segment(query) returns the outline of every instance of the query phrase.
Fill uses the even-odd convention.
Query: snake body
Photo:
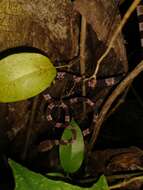
[[[92,123],[95,124],[97,119],[99,110],[98,106],[94,100],[94,99],[87,97],[81,97],[83,96],[77,97],[69,97],[68,101],[69,105],[66,104],[66,100],[62,99],[63,100],[56,100],[52,97],[50,93],[42,95],[47,103],[48,103],[45,116],[48,123],[48,124],[53,126],[56,128],[65,128],[69,127],[72,117],[70,113],[72,112],[71,110],[71,106],[75,106],[74,105],[79,103],[83,103],[83,102],[93,110],[93,118]],[[119,75],[106,78],[102,79],[98,79],[96,82],[94,79],[87,81],[86,85],[89,89],[90,91],[94,91],[96,87],[110,87],[115,85],[119,83],[122,79],[124,74],[119,74]],[[51,149],[56,145],[65,145],[71,143],[73,143],[76,139],[76,132],[73,128],[71,131],[73,135],[71,139],[67,140],[57,140],[59,139],[51,140],[46,140],[41,142],[38,147],[39,151],[43,152],[47,151]],[[74,74],[63,72],[58,72],[55,80],[61,81],[66,79],[70,74],[70,77],[73,82],[78,85],[81,83],[82,86],[82,84],[83,78]],[[62,111],[62,116],[64,112],[64,120],[63,122],[59,121],[53,117],[56,108],[60,108]],[[86,129],[82,131],[83,136],[88,136],[86,135],[90,134],[91,130],[90,128],[86,128]]]
[[[45,94],[44,97],[48,104],[46,112],[46,118],[48,122],[49,123],[53,123],[54,127],[59,128],[63,127],[64,128],[69,127],[69,124],[72,118],[70,114],[70,106],[71,106],[80,102],[83,102],[93,110],[93,118],[92,123],[95,124],[98,117],[99,111],[99,107],[96,103],[92,97],[71,97],[69,100],[70,105],[69,107],[64,100],[60,102],[55,101],[50,94]],[[118,84],[123,78],[124,77],[124,73],[123,73],[116,76],[112,76],[107,78],[94,80],[94,79],[87,81],[86,87],[92,92],[98,87],[111,87]],[[39,146],[40,151],[45,151],[49,150],[54,147],[52,146],[63,144],[73,143],[76,138],[76,133],[74,130],[72,131],[73,135],[72,139],[68,140],[46,140],[40,143]],[[140,1],[142,2],[138,5],[136,10],[137,12],[139,27],[140,36],[140,40],[142,52],[142,57],[143,55],[143,1]],[[63,72],[58,72],[57,75],[56,80],[63,80],[68,77],[69,74],[70,76],[74,82],[75,85],[82,85],[84,79],[80,76],[76,76],[74,73],[73,75],[69,73]],[[63,111],[65,115],[64,116],[64,120],[63,124],[62,122],[55,121],[52,115],[56,107],[60,107]],[[88,128],[82,131],[84,137],[91,133],[92,129]],[[118,6],[124,2],[124,1],[119,0],[115,0],[116,5]]]

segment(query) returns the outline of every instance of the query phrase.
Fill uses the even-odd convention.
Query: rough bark
[[[38,1],[34,0],[28,1],[30,0],[1,0],[0,3],[0,51],[7,50],[5,49],[22,46],[27,46],[37,48],[42,51],[46,53],[52,60],[64,60],[71,59],[77,55],[78,51],[78,33],[79,35],[78,26],[78,17],[75,11],[73,11],[73,7],[70,0],[42,0]]]

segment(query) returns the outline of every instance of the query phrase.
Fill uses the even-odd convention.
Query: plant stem
[[[128,179],[132,177],[136,177],[140,175],[143,175],[143,172],[135,172],[137,173],[125,174],[120,174],[108,176],[106,176],[107,180],[107,181],[111,181],[119,179],[123,179],[128,178]]]
[[[134,177],[128,180],[126,180],[118,184],[111,186],[109,186],[109,188],[110,190],[120,188],[125,187],[130,184],[136,181],[143,181],[143,176],[136,176],[138,177]]]
[[[84,80],[89,80],[93,78],[96,79],[96,76],[99,70],[101,64],[104,59],[109,53],[110,51],[113,47],[115,41],[117,37],[123,28],[129,18],[135,9],[136,9],[137,5],[142,1],[140,0],[134,0],[133,2],[125,14],[119,25],[117,27],[113,34],[113,35],[107,49],[106,50],[103,54],[99,59],[97,62],[97,65],[93,74],[93,75],[86,79]]]
[[[135,68],[132,72],[128,74],[128,75],[116,88],[109,97],[103,106],[97,120],[96,125],[95,127],[94,125],[93,133],[91,139],[91,149],[92,149],[96,141],[100,130],[103,122],[104,122],[104,117],[105,119],[106,115],[112,104],[119,95],[126,89],[128,85],[130,85],[134,78],[138,76],[143,70],[143,61],[141,61]]]
[[[85,68],[86,70],[85,65],[85,61],[86,63],[85,59],[85,55],[86,43],[86,30],[87,26],[86,19],[83,15],[82,17],[81,24],[81,29],[80,44],[80,72],[81,76],[84,76],[85,74]],[[86,89],[85,80],[83,80],[82,89],[82,96],[86,96]],[[84,101],[83,103],[83,115],[87,114],[86,113],[86,105]]]

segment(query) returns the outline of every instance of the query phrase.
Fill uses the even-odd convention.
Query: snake
[[[43,96],[48,105],[47,106],[45,116],[47,121],[49,125],[53,125],[56,128],[65,128],[70,127],[70,122],[72,118],[70,114],[71,112],[70,107],[71,106],[75,105],[73,104],[83,103],[83,102],[93,110],[93,115],[92,124],[95,124],[98,117],[99,108],[95,101],[88,97],[81,97],[83,96],[77,97],[69,97],[68,101],[70,106],[69,106],[68,106],[64,100],[65,99],[60,100],[56,100],[52,97],[50,93],[45,93],[47,94],[43,94]],[[107,78],[101,79],[97,79],[95,82],[95,79],[91,79],[87,81],[86,85],[89,89],[90,91],[94,91],[96,87],[111,87],[116,85],[123,79],[124,75],[124,73],[120,74],[117,74],[119,75],[113,77],[113,76]],[[51,140],[45,140],[41,142],[38,146],[38,148],[40,152],[44,152],[52,149],[54,146],[59,145],[66,145],[75,142],[77,136],[76,135],[76,131],[72,128],[71,130],[72,134],[72,138],[68,140],[60,139],[62,140],[57,139]],[[75,74],[64,72],[60,71],[62,72],[58,72],[55,81],[60,81],[64,80],[68,77],[70,76],[70,78],[76,85],[82,84],[83,80],[83,77],[75,75]],[[62,122],[56,120],[53,116],[54,113],[56,108],[60,108],[62,111],[62,116],[64,112],[64,121]],[[90,134],[91,132],[91,128],[87,128],[82,131],[82,133],[84,137]]]
[[[53,99],[50,94],[46,94],[45,93],[44,98],[48,103],[47,109],[46,112],[46,118],[48,122],[49,123],[53,124],[56,128],[64,128],[69,127],[70,119],[71,121],[70,113],[70,109],[68,105],[63,101],[60,102],[60,103]],[[123,73],[116,76],[114,76],[102,79],[97,79],[96,81],[93,79],[89,80],[86,85],[92,91],[97,87],[108,87],[117,85],[123,78],[125,74],[126,73]],[[68,140],[62,140],[64,139],[59,140],[55,139],[56,140],[48,140],[42,141],[39,145],[39,150],[43,152],[47,151],[51,149],[56,145],[65,145],[71,143],[73,143],[76,139],[76,132],[73,128],[72,131],[72,138]],[[93,109],[93,119],[92,124],[96,123],[98,116],[99,109],[95,102],[90,98],[86,97],[73,97],[69,99],[70,105],[77,104],[75,103],[83,102]],[[140,35],[140,41],[142,53],[143,56],[143,1],[141,1],[139,5],[138,5],[136,9],[138,20],[139,29]],[[83,78],[81,76],[77,76],[74,74],[69,73],[65,72],[58,72],[56,78],[56,80],[63,80],[70,75],[75,84],[79,84],[83,82]],[[56,107],[60,107],[64,112],[64,123],[55,121],[52,115]],[[87,136],[91,133],[91,129],[87,128],[82,131],[83,136]],[[121,1],[117,0],[114,1],[116,2],[119,6]]]

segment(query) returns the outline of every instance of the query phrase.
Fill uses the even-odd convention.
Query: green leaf
[[[102,175],[97,182],[97,183],[92,186],[92,190],[109,190],[109,187],[107,183],[106,179],[104,175]]]
[[[70,127],[69,127],[65,129],[63,134],[62,137],[63,140],[68,140],[72,138],[72,133],[71,128],[73,128],[76,130],[76,139],[73,143],[65,145],[60,145],[59,152],[60,157],[60,161],[62,166],[65,171],[65,172],[72,173],[76,172],[80,167],[83,161],[84,157],[84,141],[82,133],[79,127],[75,121],[73,119],[70,123],[71,129]]]
[[[106,180],[104,176],[101,176],[97,183],[93,185],[94,186],[88,188],[84,188],[66,183],[62,181],[57,181],[49,179],[43,176],[42,175],[31,171],[17,163],[11,160],[9,160],[9,163],[12,168],[13,173],[15,178],[15,181],[16,185],[15,190],[109,190]]]
[[[55,68],[49,59],[45,56],[41,54],[37,53],[16,53],[18,54],[13,54],[6,57],[0,60],[0,102],[13,102],[27,99],[34,96],[38,94],[50,86],[56,75],[56,70]]]

